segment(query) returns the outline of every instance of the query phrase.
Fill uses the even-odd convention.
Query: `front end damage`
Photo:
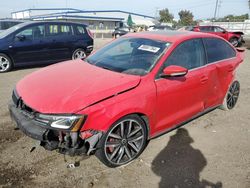
[[[71,122],[72,126],[67,129],[61,125],[63,120],[59,119],[54,120],[46,119],[44,117],[49,117],[46,115],[40,114],[36,112],[30,108],[23,102],[21,98],[18,98],[17,94],[13,91],[13,101],[9,105],[9,109],[11,117],[16,123],[17,127],[28,136],[36,140],[40,141],[40,145],[49,150],[57,150],[59,153],[71,155],[81,155],[85,154],[89,155],[95,151],[98,142],[101,138],[103,134],[102,132],[93,130],[80,131],[87,117],[83,116]],[[58,122],[60,123],[55,124],[54,122]],[[56,128],[56,126],[60,127],[62,128]],[[70,118],[65,120],[71,120]],[[40,118],[43,117],[45,119]]]
[[[92,132],[91,136],[86,138],[83,138],[80,136],[86,132],[66,132],[62,131],[48,130],[45,135],[45,139],[41,141],[40,140],[40,145],[44,147],[47,150],[51,150],[49,151],[56,150],[62,154],[66,154],[71,156],[78,155],[82,155],[84,154],[89,155],[93,153],[96,149],[97,144],[99,140],[100,140],[102,136],[102,132],[92,131],[85,131],[88,132]]]

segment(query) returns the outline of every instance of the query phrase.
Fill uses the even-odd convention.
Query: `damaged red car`
[[[224,29],[224,28],[217,26],[194,26],[189,29],[190,31],[203,32],[217,35],[223,38],[228,41],[235,47],[241,47],[245,42],[243,38],[244,33],[240,31],[231,32]]]
[[[105,164],[110,167],[115,167],[129,163],[140,155],[150,139],[172,130],[201,115],[218,107],[229,110],[235,107],[240,91],[240,84],[236,77],[236,69],[243,60],[243,50],[235,48],[225,40],[214,35],[203,33],[167,31],[159,31],[155,32],[148,32],[128,34],[112,42],[88,57],[84,61],[80,60],[68,61],[41,69],[27,76],[18,82],[13,92],[12,101],[9,106],[11,116],[19,128],[27,135],[40,142],[41,146],[48,150],[56,150],[61,153],[71,155],[94,154]]]

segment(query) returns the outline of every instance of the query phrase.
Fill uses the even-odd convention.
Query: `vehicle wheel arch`
[[[78,50],[82,50],[85,54],[86,58],[88,56],[86,50],[87,52],[87,48],[85,47],[77,47],[73,48],[73,49],[71,53],[72,53],[72,58],[73,60],[74,53]]]
[[[5,56],[6,59],[10,59],[8,60],[10,65],[9,66],[8,70],[4,71],[5,72],[11,71],[14,67],[14,61],[12,57],[12,55],[11,57],[8,53],[4,52],[0,52],[0,55]]]
[[[240,38],[234,35],[230,37],[229,40],[230,42],[230,40],[235,38],[238,39]]]
[[[112,122],[111,120],[108,124],[107,130],[116,122],[125,117],[130,115],[134,115],[139,117],[144,123],[146,126],[147,134],[147,138],[149,141],[150,135],[150,126],[148,114],[147,116],[145,113],[139,112],[132,112],[130,113],[122,113],[116,116],[114,121],[114,118]]]
[[[139,156],[143,151],[146,147],[149,141],[148,136],[148,134],[147,117],[145,114],[139,113],[132,113],[122,116],[111,124],[106,132],[103,132],[103,134],[101,138],[98,142],[96,146],[95,156],[103,163],[108,166],[112,168],[120,166],[120,165],[110,163],[110,161],[106,162],[108,161],[103,157],[103,145],[108,137],[109,136],[109,132],[113,130],[115,126],[117,126],[118,123],[127,119],[128,120],[134,119],[136,120],[137,118],[137,122],[140,123],[140,122],[144,124],[143,128],[145,132],[145,140],[143,146],[141,147],[141,151],[140,151],[136,154],[137,156],[127,163],[127,164],[131,162]]]
[[[12,61],[14,67],[14,59],[9,53],[0,51],[0,54],[4,54],[5,55],[9,58],[10,58],[11,62]]]
[[[229,38],[229,42],[233,45],[231,42],[233,39],[239,40],[239,37],[238,37],[234,35]],[[234,47],[236,47],[240,44],[238,43],[237,42],[237,46]]]

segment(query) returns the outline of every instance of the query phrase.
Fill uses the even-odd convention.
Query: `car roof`
[[[63,21],[28,21],[23,23],[22,22],[22,26],[26,26],[32,24],[46,23],[59,24],[57,23],[66,24],[74,24],[88,26],[79,22],[75,22]]]
[[[0,19],[0,22],[15,22],[19,23],[20,21],[20,23],[24,22],[24,20],[20,20],[8,19]]]
[[[203,38],[208,37],[221,38],[217,36],[212,34],[199,32],[185,31],[173,31],[169,30],[167,31],[149,31],[137,33],[130,33],[124,36],[137,37],[147,38],[151,39],[160,40],[173,43],[180,41],[186,40],[194,38]]]

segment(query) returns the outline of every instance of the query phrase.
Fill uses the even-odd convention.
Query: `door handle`
[[[206,76],[202,76],[200,80],[202,84],[206,83],[208,81],[208,77]]]

